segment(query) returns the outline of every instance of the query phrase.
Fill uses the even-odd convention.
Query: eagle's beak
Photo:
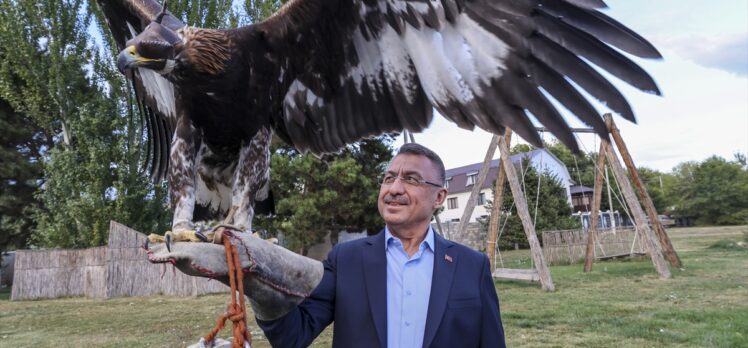
[[[124,74],[126,70],[130,69],[134,65],[136,65],[138,61],[138,57],[139,57],[137,53],[134,44],[126,48],[119,53],[117,61],[117,66],[120,72]]]
[[[133,68],[140,67],[158,71],[163,69],[166,65],[166,59],[152,58],[145,57],[138,52],[135,45],[130,45],[122,51],[120,53],[117,60],[117,66],[121,73],[125,74],[126,71]]]

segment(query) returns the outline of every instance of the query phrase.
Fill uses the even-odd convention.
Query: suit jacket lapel
[[[459,262],[458,255],[454,255],[448,254],[449,249],[453,246],[453,243],[443,238],[437,234],[434,234],[435,238],[434,264],[431,290],[424,336],[423,347],[428,347],[434,338],[445,311],[450,288],[457,262]]]
[[[386,289],[386,256],[384,246],[384,230],[378,234],[369,238],[368,244],[364,251],[363,260],[364,272],[369,306],[372,313],[373,319],[380,343],[381,348],[387,347],[387,326],[386,321],[387,315],[386,310],[387,306]]]

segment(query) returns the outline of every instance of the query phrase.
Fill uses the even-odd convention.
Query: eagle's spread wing
[[[153,179],[159,181],[165,177],[168,168],[170,143],[175,127],[177,112],[173,84],[151,69],[133,69],[129,77],[133,85],[137,102],[144,119],[144,123],[148,132],[147,141],[147,165]],[[124,49],[126,42],[136,36],[158,15],[162,8],[156,1],[98,1],[99,5],[108,24],[115,42],[120,50]],[[185,25],[170,15],[165,15],[162,20],[163,25],[175,30]]]
[[[475,126],[500,134],[508,126],[535,145],[541,142],[527,112],[533,115],[567,146],[576,150],[577,144],[566,122],[541,90],[552,96],[585,123],[605,135],[605,127],[598,113],[572,82],[625,118],[634,121],[634,115],[627,101],[611,83],[592,67],[591,63],[643,91],[659,94],[656,84],[647,73],[618,50],[646,58],[660,58],[656,49],[643,38],[597,10],[606,6],[601,0],[292,0],[272,17],[255,27],[267,40],[281,67],[280,79],[289,85],[283,100],[283,117],[273,120],[278,132],[300,149],[317,153],[332,151],[366,136],[405,129],[420,131],[431,122],[432,107],[462,128],[471,129]]]

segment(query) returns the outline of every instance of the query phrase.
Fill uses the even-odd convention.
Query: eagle
[[[154,0],[98,0],[118,48],[117,66],[131,81],[147,120],[150,142],[149,170],[157,181],[167,177],[174,215],[168,240],[203,240],[207,237],[195,231],[195,220],[231,213],[231,225],[250,232],[253,216],[269,198],[270,143],[274,134],[301,152],[319,154],[334,152],[351,143],[383,133],[426,130],[435,111],[468,131],[477,127],[499,135],[509,127],[532,145],[543,146],[532,116],[570,149],[578,151],[576,139],[555,105],[560,105],[603,137],[607,137],[606,125],[588,99],[597,99],[625,119],[635,122],[633,111],[624,97],[600,71],[604,71],[646,93],[661,94],[653,78],[625,54],[651,59],[662,58],[655,47],[638,34],[600,11],[608,6],[601,0],[290,0],[268,19],[230,30],[188,27]]]

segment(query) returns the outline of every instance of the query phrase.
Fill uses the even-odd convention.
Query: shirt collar
[[[421,244],[425,244],[425,247],[429,249],[433,252],[434,248],[434,233],[433,229],[430,224],[425,237]],[[400,241],[396,237],[392,235],[387,226],[385,226],[385,252],[390,244],[396,240]]]

